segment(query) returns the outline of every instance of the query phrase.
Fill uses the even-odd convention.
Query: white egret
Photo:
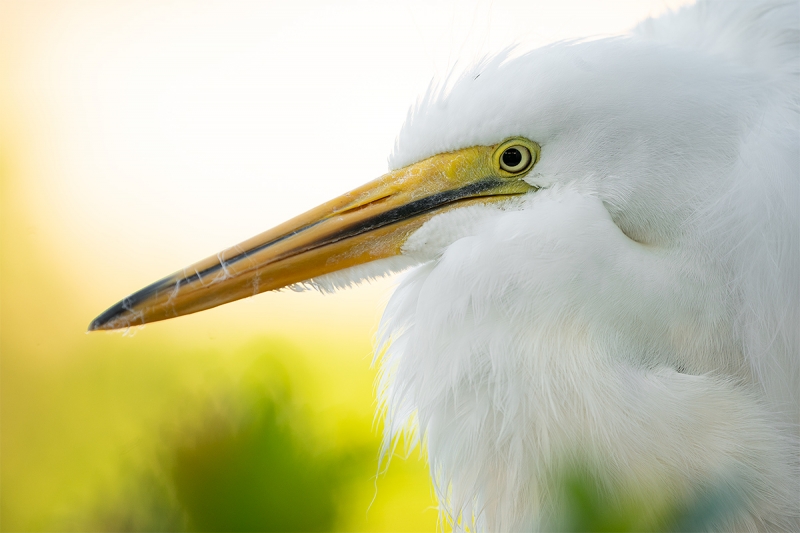
[[[391,298],[382,323],[381,397],[386,408],[386,446],[411,424],[424,439],[442,510],[463,526],[492,531],[546,528],[558,507],[552,480],[571,462],[587,461],[609,489],[688,502],[712,484],[722,484],[735,496],[736,510],[714,525],[717,530],[798,530],[798,434],[800,294],[800,27],[797,1],[705,1],[641,24],[629,36],[559,43],[531,51],[507,50],[430,89],[411,110],[390,159],[390,174],[136,292],[96,318],[90,330],[121,328],[195,312],[247,296],[307,281],[328,290],[415,265]],[[303,157],[314,159],[313,142],[298,140]]]

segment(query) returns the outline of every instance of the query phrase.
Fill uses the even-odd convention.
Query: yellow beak
[[[406,239],[430,218],[449,209],[482,202],[496,201],[528,192],[533,188],[522,180],[522,175],[510,175],[498,168],[498,148],[507,145],[508,140],[500,145],[471,147],[452,153],[440,154],[385,175],[276,227],[158,281],[125,298],[98,316],[89,326],[89,331],[124,328],[193,313],[263,292],[280,288],[352,266],[400,254]],[[529,145],[538,153],[538,146],[524,140]]]

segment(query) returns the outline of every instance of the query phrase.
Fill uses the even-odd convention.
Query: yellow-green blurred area
[[[1,513],[3,531],[157,531],[174,530],[217,531],[433,530],[437,521],[425,466],[414,453],[409,460],[395,458],[387,474],[376,477],[379,440],[373,421],[374,405],[368,328],[340,336],[297,330],[240,339],[190,327],[169,335],[149,328],[132,335],[82,333],[92,312],[81,290],[62,277],[28,230],[33,227],[15,203],[16,176],[8,152],[2,155],[2,398]]]
[[[183,332],[167,334],[146,330],[131,336],[82,333],[91,311],[82,292],[58,274],[51,259],[31,241],[30,224],[15,205],[14,185],[19,179],[4,152],[2,223],[2,437],[0,510],[3,531],[147,531],[182,530],[215,531],[434,530],[436,514],[424,465],[413,453],[408,461],[395,458],[387,474],[376,477],[379,440],[373,422],[374,405],[368,329],[339,337],[306,331],[290,331],[236,340],[187,327]]]

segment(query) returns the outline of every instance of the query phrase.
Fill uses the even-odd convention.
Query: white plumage
[[[800,388],[800,249],[799,24],[797,2],[705,2],[644,23],[626,37],[561,43],[525,53],[508,50],[477,65],[453,81],[433,86],[411,111],[389,162],[395,169],[435,154],[523,135],[542,144],[542,159],[525,180],[541,189],[502,206],[470,207],[439,215],[418,230],[404,246],[405,255],[423,264],[402,278],[382,321],[381,393],[387,419],[385,449],[407,427],[423,437],[442,508],[449,516],[488,532],[544,528],[557,510],[547,481],[572,461],[588,461],[619,490],[689,499],[715,482],[736,494],[737,509],[717,530],[799,530],[798,399]]]

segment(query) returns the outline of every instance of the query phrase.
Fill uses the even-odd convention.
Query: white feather
[[[447,83],[433,86],[411,111],[389,162],[394,169],[435,154],[521,135],[542,144],[542,157],[528,181],[543,188],[503,207],[472,207],[436,216],[407,241],[404,251],[410,262],[424,263],[404,277],[390,301],[382,322],[381,395],[386,415],[385,452],[404,430],[423,437],[443,512],[462,525],[495,532],[545,528],[558,510],[547,481],[571,460],[588,460],[618,486],[687,499],[715,480],[730,487],[741,505],[718,530],[800,530],[798,503],[798,392],[800,388],[800,136],[797,2],[716,2],[705,2],[642,24],[630,37],[563,43],[515,55],[507,49]]]

